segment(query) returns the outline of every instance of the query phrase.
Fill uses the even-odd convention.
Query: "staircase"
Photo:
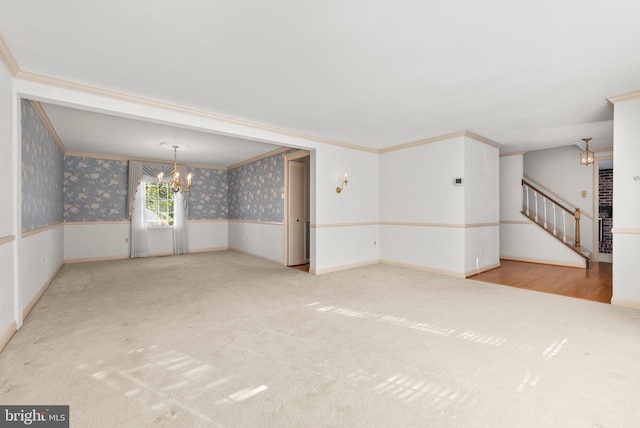
[[[559,202],[529,182],[522,180],[523,196],[523,205],[522,214],[583,258],[585,259],[587,266],[592,254],[590,250],[581,245],[580,240],[580,222],[581,214],[578,208],[569,207],[565,204]]]

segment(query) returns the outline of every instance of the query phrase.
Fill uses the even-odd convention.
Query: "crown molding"
[[[3,62],[10,74],[14,77],[20,72],[19,66],[8,47],[0,35],[0,60]]]
[[[520,155],[524,155],[525,153],[525,151],[515,151],[513,152],[502,153],[498,156],[501,157],[506,157]]]
[[[378,153],[386,153],[394,151],[402,150],[419,146],[429,144],[454,138],[461,137],[466,135],[466,131],[458,131],[452,133],[431,137],[410,142],[398,145],[388,147],[378,150]]]
[[[617,103],[630,100],[636,99],[640,99],[640,90],[636,90],[631,92],[625,93],[610,97],[607,98],[612,107]]]
[[[311,135],[286,129],[221,115],[161,101],[142,97],[83,84],[25,71],[19,69],[14,77],[23,80],[76,91],[85,93],[153,107],[206,118],[274,133],[336,146],[367,152],[375,153],[378,151],[372,148]]]
[[[419,146],[433,143],[455,138],[460,137],[466,137],[499,149],[503,146],[485,137],[479,135],[467,130],[455,132],[422,139],[415,141],[393,146],[388,147],[378,150],[378,153],[386,153],[394,151],[402,150]]]
[[[188,164],[188,167],[193,168],[205,169],[218,170],[226,171],[230,168],[227,167],[217,166],[202,164]]]
[[[88,158],[100,159],[104,160],[125,161],[130,161],[130,160],[150,163],[173,164],[173,161],[161,160],[145,158],[133,158],[114,155],[98,154],[94,153],[82,152],[66,152],[65,156],[81,157]],[[216,166],[199,164],[193,164],[181,162],[178,162],[178,165],[185,165],[191,168],[196,168],[220,170],[226,170],[229,168]]]
[[[197,116],[233,124],[317,142],[359,151],[378,154],[404,149],[462,136],[465,136],[494,147],[501,148],[499,144],[472,132],[466,130],[423,139],[394,146],[378,149],[316,136],[268,125],[230,117],[143,97],[57,78],[27,71],[21,70],[5,42],[0,36],[0,58],[14,78],[32,82],[110,98]],[[231,168],[241,165],[235,164]],[[213,169],[221,169],[217,167]]]
[[[605,147],[601,148],[589,149],[595,153],[612,152],[613,150],[613,146],[608,146],[610,147]]]
[[[62,140],[56,130],[53,124],[50,120],[46,112],[39,101],[29,100],[30,104],[36,112],[47,129],[50,135],[64,156],[68,152]]]
[[[500,149],[501,145],[487,138],[467,130],[455,132],[379,149],[359,145],[307,134],[282,128],[230,117],[157,100],[70,81],[27,71],[21,70],[5,42],[0,36],[0,58],[14,78],[32,82],[110,98],[202,117],[233,124],[317,142],[341,147],[354,150],[378,154],[405,149],[458,137],[464,136]],[[233,168],[242,165],[236,164],[229,168]],[[634,97],[640,97],[640,90]],[[609,99],[612,103],[615,97]],[[254,161],[248,159],[247,163]]]
[[[464,130],[464,135],[469,138],[473,139],[477,141],[498,149],[502,148],[502,145],[499,144],[487,138],[480,135],[467,130]]]
[[[255,162],[259,160],[267,158],[291,150],[291,147],[282,147],[271,151],[254,157],[235,164],[231,165],[227,168],[229,170],[237,168],[241,166]]]

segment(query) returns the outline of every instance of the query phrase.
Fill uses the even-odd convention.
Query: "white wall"
[[[15,319],[15,305],[14,282],[14,257],[13,255],[15,240],[0,246],[0,272],[2,272],[0,279],[0,350],[2,346],[2,340],[5,334],[11,327]]]
[[[636,180],[635,177],[640,177],[640,143],[640,98],[617,102],[614,109],[614,161],[613,216],[613,291],[612,304],[616,304],[640,308],[640,265],[638,255],[640,247],[640,179]]]
[[[465,137],[458,137],[405,149],[382,153],[380,157],[380,221],[385,222],[426,223],[448,225],[462,225],[465,221],[465,187],[453,187],[453,178],[464,178],[465,172],[464,152],[465,148]]]
[[[499,157],[500,179],[499,178],[500,197],[500,222],[523,222],[522,212],[522,188],[521,181],[523,177],[523,154],[516,154],[512,155]]]
[[[377,224],[364,224],[357,226],[336,226],[316,228],[311,230],[315,232],[316,248],[332,248],[332,250],[325,252],[318,263],[309,272],[319,274],[338,270],[361,266],[379,262],[379,228]]]
[[[464,148],[465,170],[464,178],[465,230],[465,272],[466,276],[499,266],[499,148],[465,137]]]
[[[86,223],[73,223],[64,225],[64,259],[68,262],[73,262],[117,258],[128,258],[130,253],[129,247],[130,225],[128,222],[118,223],[106,223],[88,222]]]
[[[381,261],[385,263],[461,277],[465,276],[465,229],[461,227],[450,227],[438,226],[434,227],[415,225],[402,225],[380,224],[380,241],[381,245],[380,254]]]
[[[329,145],[322,145],[311,153],[311,251],[311,272],[319,273],[371,263],[377,262],[379,258],[378,223],[379,190],[378,185],[378,154]],[[344,173],[348,173],[349,182],[340,194],[336,193],[336,187],[339,186]]]
[[[532,222],[528,221],[525,223],[502,223],[500,226],[500,257],[504,259],[511,260],[584,268],[586,265],[586,261],[567,246],[563,244]]]
[[[210,251],[218,250],[228,248],[228,220],[191,220],[189,223],[189,248],[191,252]]]
[[[496,224],[491,226],[475,227],[465,227],[465,255],[464,276],[466,277],[500,266],[500,228],[497,221]]]
[[[545,187],[553,192],[563,200],[568,202],[572,207],[581,209],[582,214],[581,223],[581,244],[592,251],[598,246],[594,242],[594,215],[593,211],[594,197],[594,165],[584,166],[579,164],[579,157],[582,150],[577,146],[573,145],[564,147],[526,152],[524,156],[524,175],[528,176]],[[581,196],[582,191],[586,191],[586,197]]]
[[[380,154],[380,211],[381,259],[387,263],[403,265],[461,276],[497,266],[499,262],[499,186],[498,149],[494,147],[464,136],[449,139]],[[454,186],[454,178],[463,178],[463,186]]]
[[[15,270],[16,234],[17,226],[15,217],[17,192],[19,191],[17,180],[18,173],[15,168],[14,161],[15,148],[14,141],[15,99],[13,95],[13,88],[12,77],[0,60],[0,181],[3,185],[4,200],[0,205],[0,238],[4,243],[0,243],[0,349],[2,348],[3,342],[14,328],[13,324],[16,319],[16,309],[15,282],[17,275]]]
[[[121,258],[128,258],[130,254],[130,222],[88,222],[86,223],[68,223],[64,225],[64,258],[66,262],[77,262]],[[189,221],[189,252],[210,251],[228,248],[228,238],[227,221],[212,220],[208,221],[196,220],[198,221]],[[173,253],[173,235],[171,229],[151,229],[148,234],[149,254],[154,255]]]
[[[284,227],[282,223],[266,223],[232,220],[228,224],[228,248],[252,255],[284,265]]]
[[[24,311],[40,293],[44,291],[64,263],[64,229],[61,224],[41,231],[27,237],[23,237],[19,242],[20,297],[20,310]]]
[[[465,232],[464,187],[453,187],[453,178],[464,178],[465,173],[464,150],[464,136],[380,154],[380,229],[381,261],[387,263],[461,276],[465,273]]]

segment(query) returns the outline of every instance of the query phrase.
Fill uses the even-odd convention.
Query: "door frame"
[[[596,262],[600,261],[599,242],[599,228],[598,224],[599,212],[599,202],[600,198],[599,189],[599,176],[600,166],[599,162],[609,160],[613,161],[613,154],[594,158],[596,164],[593,173],[593,195],[595,196],[593,199],[593,211],[594,215],[593,226],[593,238],[594,243],[593,245],[594,249],[592,259]],[[612,256],[613,258],[613,252],[611,255],[603,256],[603,257],[607,258],[611,257],[611,263],[613,263]]]
[[[309,157],[309,168],[311,168],[310,161],[311,163],[310,150],[298,150],[296,151],[285,155],[284,162],[284,189],[283,193],[284,205],[284,258],[283,258],[285,267],[289,265],[289,257],[288,226],[289,218],[288,220],[289,204],[289,193],[288,189],[289,183],[289,163],[298,159],[306,157]],[[309,181],[307,191],[308,193],[308,197],[311,198],[310,191],[310,179]],[[311,214],[309,211],[309,218]]]

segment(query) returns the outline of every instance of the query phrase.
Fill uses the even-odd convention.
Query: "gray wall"
[[[50,135],[29,101],[23,99],[21,103],[22,139],[22,231],[24,232],[63,223],[63,155]]]
[[[64,222],[107,222],[128,220],[126,207],[127,201],[127,193],[128,161],[120,161],[86,157],[64,156]],[[227,171],[201,168],[190,168],[193,175],[193,187],[189,197],[189,220],[207,220],[228,219],[228,194]]]

